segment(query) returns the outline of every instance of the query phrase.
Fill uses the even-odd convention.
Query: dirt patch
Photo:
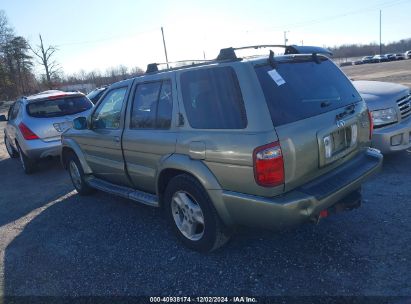
[[[370,64],[343,67],[342,70],[353,80],[370,80],[379,81],[392,82],[405,85],[411,88],[411,60],[403,60],[399,61]]]

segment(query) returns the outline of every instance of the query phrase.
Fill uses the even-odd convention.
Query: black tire
[[[6,149],[11,159],[12,158],[17,158],[19,157],[19,153],[18,152],[11,144],[6,135],[4,135],[4,143],[6,147]]]
[[[174,232],[180,241],[186,246],[194,250],[202,252],[210,252],[224,245],[229,239],[231,235],[231,231],[223,224],[214,207],[207,193],[198,180],[191,176],[186,174],[181,174],[172,179],[167,186],[164,196],[164,205],[167,219]],[[177,207],[178,211],[172,206],[174,197],[183,194],[191,199],[191,202],[194,202],[196,206],[201,208],[203,219],[203,225],[197,223],[199,230],[197,235],[201,235],[200,239],[193,240],[184,235],[177,224],[178,217],[183,218],[183,221],[187,221],[185,215],[190,212],[184,211]]]
[[[36,168],[36,164],[35,160],[30,158],[24,154],[24,153],[18,144],[17,142],[18,155],[19,155],[20,162],[25,173],[26,174],[28,175],[33,173],[34,172]]]
[[[95,189],[89,186],[87,182],[85,180],[85,175],[82,167],[80,162],[78,158],[75,154],[72,154],[68,156],[66,166],[69,172],[70,177],[73,185],[79,195],[89,195],[96,191],[95,190]],[[76,169],[79,176],[76,175]]]

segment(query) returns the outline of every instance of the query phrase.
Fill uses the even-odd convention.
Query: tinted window
[[[233,69],[228,67],[204,69],[186,72],[181,75],[181,81],[183,100],[188,120],[192,128],[203,129],[242,129],[246,127],[247,122],[243,100],[236,75]]]
[[[93,113],[92,122],[93,128],[98,129],[118,129],[120,126],[121,114],[124,98],[127,90],[127,86],[123,88],[113,89],[106,94],[104,98],[99,104],[97,110]]]
[[[92,108],[92,104],[86,97],[82,96],[77,96],[75,97],[70,97],[55,99],[49,99],[38,101],[31,102],[27,106],[27,111],[30,116],[40,118],[56,117],[60,116],[71,115],[79,113],[87,110]]]
[[[323,61],[319,64],[312,61],[304,60],[305,61],[283,62],[278,62],[276,69],[283,81],[277,79],[278,85],[268,73],[274,69],[268,65],[256,67],[256,71],[269,109],[274,126],[281,125],[317,115],[357,102],[362,99],[351,83],[337,67],[333,63],[328,60]]]
[[[170,81],[157,81],[159,82],[144,83],[138,85],[135,92],[133,106],[131,115],[131,128],[133,129],[152,128],[165,129],[169,128],[171,124],[172,104],[172,93]]]

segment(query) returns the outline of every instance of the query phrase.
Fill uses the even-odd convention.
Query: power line
[[[305,26],[309,26],[313,24],[321,23],[339,18],[345,17],[350,15],[359,14],[372,11],[390,7],[408,2],[410,0],[395,0],[393,1],[386,1],[371,7],[364,8],[357,10],[349,11],[331,16],[315,19],[300,22],[277,26],[269,29],[271,30],[287,28],[289,29],[293,29]],[[132,34],[124,35],[117,35],[109,37],[106,37],[99,39],[82,41],[58,43],[55,45],[59,47],[64,46],[69,46],[80,45],[93,44],[101,42],[119,39],[124,38],[129,38],[138,35],[157,31],[159,28],[155,28],[147,30],[136,32]],[[253,30],[256,31],[262,31],[261,30]]]
[[[374,6],[361,9],[352,11],[349,11],[331,16],[330,16],[323,18],[314,19],[296,23],[285,25],[277,26],[271,29],[295,28],[301,27],[313,24],[320,23],[331,20],[344,17],[351,15],[359,14],[376,10],[379,10],[383,8],[386,8],[405,3],[405,2],[409,2],[409,0],[396,0],[392,1],[389,1],[383,2]]]

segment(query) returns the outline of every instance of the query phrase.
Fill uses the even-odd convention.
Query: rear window
[[[283,62],[278,62],[275,70],[271,65],[257,66],[255,69],[264,93],[274,126],[282,125],[324,113],[356,102],[360,101],[361,97],[352,84],[340,70],[331,61],[322,59],[320,64],[310,61],[303,60]]]
[[[181,76],[181,83],[184,106],[191,127],[197,129],[245,129],[247,122],[243,100],[235,71],[230,67],[219,67],[215,68],[202,69],[184,72]]]
[[[27,112],[30,116],[40,118],[56,117],[76,114],[87,110],[92,108],[92,103],[84,96],[78,96],[74,97],[70,97],[55,99],[48,99],[39,101],[35,101],[27,105]]]

